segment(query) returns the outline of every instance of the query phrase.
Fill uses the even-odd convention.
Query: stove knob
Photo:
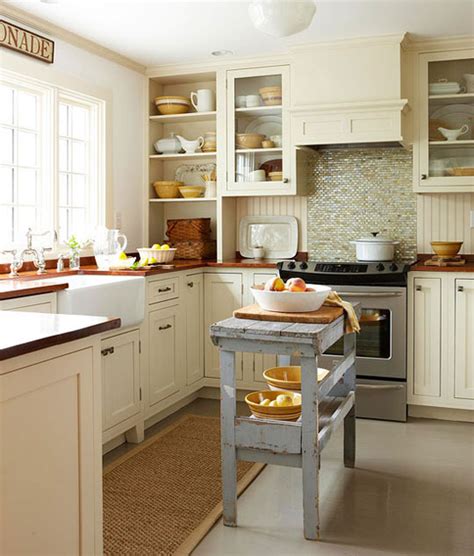
[[[379,271],[381,271],[385,270],[385,266],[381,263],[377,264],[376,269]]]
[[[390,271],[394,272],[398,270],[398,266],[394,263],[392,263],[389,268],[390,270]]]
[[[300,263],[300,269],[305,270],[309,267],[308,266],[307,262],[304,261]]]
[[[290,261],[288,264],[288,269],[292,270],[295,269],[296,265],[294,261]]]

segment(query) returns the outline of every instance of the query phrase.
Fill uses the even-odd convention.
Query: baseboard
[[[145,430],[159,422],[192,402],[199,397],[199,391],[195,391],[187,396],[172,404],[161,411],[145,420]]]
[[[474,423],[474,412],[470,410],[447,408],[413,405],[408,405],[408,417],[424,418],[444,420],[452,421],[469,422]]]

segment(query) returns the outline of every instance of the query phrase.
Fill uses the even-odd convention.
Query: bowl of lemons
[[[139,262],[140,266],[151,266],[155,264],[165,264],[170,263],[175,258],[176,248],[170,248],[168,244],[161,245],[156,243],[150,248],[138,248],[138,252],[140,256],[140,260]]]
[[[277,391],[264,390],[250,393],[244,398],[253,416],[264,419],[285,420],[294,421],[298,419],[301,414],[301,394],[294,392],[281,390]]]

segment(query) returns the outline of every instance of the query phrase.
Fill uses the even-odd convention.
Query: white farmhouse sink
[[[145,307],[145,278],[138,276],[116,276],[72,275],[47,280],[56,283],[69,283],[68,289],[57,291],[57,312],[63,314],[69,314],[99,316],[121,317],[122,327],[137,325],[144,319]]]

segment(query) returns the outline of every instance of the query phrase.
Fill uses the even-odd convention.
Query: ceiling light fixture
[[[234,53],[233,51],[224,49],[222,50],[216,50],[211,52],[212,55],[217,57],[233,55]]]
[[[306,29],[310,24],[316,11],[316,7],[313,0],[254,0],[249,5],[249,16],[254,26],[259,30],[274,37],[284,37],[298,33]]]

